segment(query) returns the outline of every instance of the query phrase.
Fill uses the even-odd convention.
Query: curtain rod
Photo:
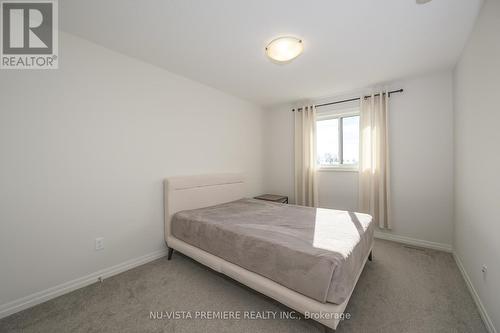
[[[326,106],[332,105],[349,102],[353,101],[360,100],[360,97],[356,98],[348,99],[345,100],[337,101],[321,104],[315,105],[316,108]],[[396,90],[390,91],[388,92],[388,96],[389,98],[391,94],[396,93],[401,93],[405,90],[401,89],[398,89],[400,90]],[[296,111],[294,110],[300,111],[303,109],[302,108],[298,108],[296,109],[292,109],[292,112]],[[365,99],[371,97],[371,95],[367,95],[369,96],[364,96]],[[372,96],[380,96],[380,94],[376,94]]]

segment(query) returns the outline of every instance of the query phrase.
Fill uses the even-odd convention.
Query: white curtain
[[[316,110],[314,105],[302,107],[300,111],[298,110],[294,111],[295,137],[295,187],[294,191],[296,204],[301,205],[314,207],[318,207],[318,194],[316,174]]]
[[[375,222],[382,228],[391,229],[390,187],[389,135],[388,130],[389,96],[387,91],[376,94],[373,94],[368,98],[361,97],[360,120],[360,152],[359,195],[359,208],[361,212],[367,213],[373,216]]]

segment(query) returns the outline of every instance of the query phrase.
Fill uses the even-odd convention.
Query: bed
[[[216,174],[166,178],[164,185],[165,215],[165,240],[169,249],[168,257],[171,258],[174,249],[215,270],[230,277],[251,288],[303,314],[317,314],[312,318],[332,329],[336,329],[359,277],[367,260],[371,259],[374,226],[370,215],[327,209],[321,209],[261,201],[245,198],[245,186],[242,174]]]

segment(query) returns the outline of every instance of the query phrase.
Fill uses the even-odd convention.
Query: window
[[[318,114],[317,121],[317,164],[320,169],[353,169],[357,170],[359,161],[359,112],[356,110],[350,110],[350,112],[336,113],[328,113]]]

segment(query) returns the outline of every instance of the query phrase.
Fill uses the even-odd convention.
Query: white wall
[[[165,176],[202,173],[242,171],[247,175],[249,196],[262,192],[262,149],[263,121],[261,109],[231,96],[67,34],[60,33],[60,69],[45,71],[1,71],[0,78],[0,306],[30,294],[164,248],[163,233],[163,202],[162,181]],[[94,239],[98,236],[105,237],[105,250],[94,252]]]
[[[453,144],[452,125],[452,71],[445,72],[404,80],[390,84],[394,88],[405,88],[404,93],[392,95],[390,121],[392,166],[392,199],[394,227],[391,233],[398,235],[447,245],[451,247],[452,237]],[[266,191],[290,196],[293,203],[293,118],[288,104],[271,109],[266,115],[265,187]],[[357,210],[358,181],[357,173],[324,171],[319,173],[319,202],[322,207],[351,210]],[[333,100],[350,96],[330,97]]]
[[[500,29],[500,1],[489,0],[485,2],[475,27],[455,71],[455,180],[455,219],[454,242],[456,254],[460,259],[474,287],[497,330],[500,329],[500,244],[499,238],[500,232],[500,179],[499,175],[500,165],[500,108],[498,104],[500,88],[500,39],[498,33]],[[482,265],[487,265],[488,269],[487,275],[481,272]]]

